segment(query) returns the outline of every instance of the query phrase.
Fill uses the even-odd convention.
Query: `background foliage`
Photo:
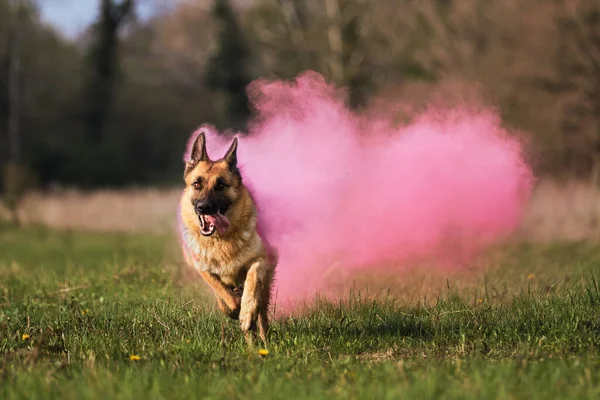
[[[538,0],[492,1],[462,0],[400,1],[353,0],[302,1],[298,0],[211,1],[193,0],[157,8],[151,19],[136,18],[136,0],[98,0],[98,20],[76,39],[68,39],[41,21],[35,1],[23,0],[20,13],[15,0],[0,0],[0,163],[16,159],[33,170],[40,185],[56,183],[85,187],[168,183],[179,180],[182,148],[191,130],[205,121],[227,129],[243,129],[250,114],[244,87],[256,77],[290,78],[309,68],[320,72],[330,80],[348,89],[348,105],[359,110],[370,110],[400,101],[416,109],[434,97],[450,101],[475,97],[498,108],[507,124],[528,134],[530,157],[538,174],[596,180],[600,174],[600,4],[592,0]],[[9,131],[11,64],[19,56],[19,154],[13,154]],[[18,53],[13,45],[18,33],[21,40]]]

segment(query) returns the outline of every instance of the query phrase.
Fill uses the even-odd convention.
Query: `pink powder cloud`
[[[452,261],[461,261],[509,235],[519,224],[533,184],[532,172],[523,159],[521,144],[515,136],[501,127],[501,121],[494,111],[461,107],[454,109],[431,109],[419,115],[409,125],[395,126],[385,117],[365,117],[355,114],[344,105],[339,92],[316,73],[306,72],[290,82],[259,80],[250,85],[249,94],[256,113],[248,135],[240,135],[238,158],[245,182],[251,187],[259,208],[264,237],[279,251],[280,259],[276,275],[277,307],[282,310],[327,288],[322,278],[333,264],[344,271],[367,270],[388,263],[399,265],[412,259],[437,257],[444,265],[464,265]],[[209,127],[202,127],[207,133],[208,151],[213,160],[223,155],[231,141]]]

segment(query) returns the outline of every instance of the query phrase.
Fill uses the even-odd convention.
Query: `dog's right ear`
[[[206,142],[205,133],[201,132],[197,137],[192,148],[191,157],[191,161],[197,162],[202,161],[208,161],[208,156],[206,150]]]
[[[207,161],[209,160],[206,149],[206,140],[205,133],[201,132],[197,137],[192,147],[190,158],[186,163],[184,174],[184,177],[196,166],[198,162],[203,161]]]

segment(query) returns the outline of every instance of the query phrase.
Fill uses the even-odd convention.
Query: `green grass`
[[[485,263],[485,278],[465,286],[457,276],[432,301],[411,303],[395,300],[394,294],[374,300],[357,291],[337,303],[319,302],[300,316],[284,318],[273,323],[268,357],[260,357],[256,351],[248,351],[236,323],[217,315],[202,286],[181,285],[176,254],[167,251],[172,243],[165,237],[58,232],[38,228],[16,229],[0,226],[0,399],[130,399],[172,399],[205,398],[228,399],[281,398],[285,399],[328,398],[501,399],[598,398],[600,394],[600,292],[595,276],[600,276],[600,247],[593,244],[515,245],[494,252]],[[140,356],[140,360],[130,360],[131,354]]]

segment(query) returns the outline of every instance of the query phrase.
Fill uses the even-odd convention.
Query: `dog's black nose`
[[[195,207],[198,214],[209,215],[216,214],[218,211],[218,207],[216,203],[210,202],[198,202]]]

